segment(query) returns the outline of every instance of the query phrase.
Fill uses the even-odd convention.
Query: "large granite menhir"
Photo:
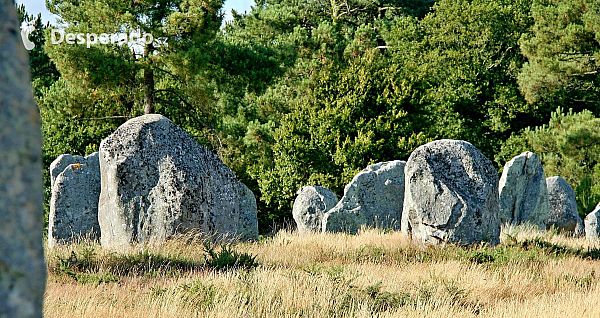
[[[558,176],[546,178],[546,183],[548,191],[549,203],[549,217],[546,224],[547,228],[553,227],[563,232],[569,233],[578,236],[584,236],[584,227],[583,222],[578,212],[575,192],[569,183],[563,178]]]
[[[21,39],[14,1],[0,0],[0,230],[0,317],[42,317],[42,304],[46,280],[46,268],[42,246],[43,192],[41,150],[41,128],[39,112],[33,100],[29,69],[29,58]]]
[[[498,192],[498,175],[492,163],[475,147],[466,141],[448,140],[438,140],[418,147],[409,157],[405,169],[406,187],[402,220],[402,231],[424,244],[441,245],[451,243],[468,245],[484,241],[494,244],[499,243],[500,226]]]
[[[51,182],[51,195],[48,231],[48,246],[53,247],[57,244],[66,244],[74,242],[80,239],[86,239],[95,240],[100,237],[100,229],[98,221],[98,205],[101,186],[98,152],[85,157],[75,156],[67,154],[59,156],[50,166]]]
[[[505,164],[502,175],[499,182],[500,200],[500,217],[502,223],[508,223],[517,225],[523,223],[529,223],[535,225],[540,229],[545,229],[549,213],[548,196],[546,185],[546,177],[539,156],[531,152],[527,151],[515,157]]]
[[[344,195],[337,205],[323,215],[322,232],[344,232],[355,234],[362,226],[399,229],[404,197],[404,187],[405,183],[404,172],[405,162],[397,160],[370,165],[357,174],[344,189]]]
[[[233,172],[222,162],[218,156],[198,143],[188,134],[163,115],[153,114],[134,118],[121,125],[114,133],[101,142],[99,154],[102,185],[99,202],[99,220],[101,231],[101,244],[106,247],[115,247],[137,243],[160,243],[177,233],[197,230],[216,239],[240,237],[244,239],[256,239],[258,230],[255,202],[252,193],[239,182]]]

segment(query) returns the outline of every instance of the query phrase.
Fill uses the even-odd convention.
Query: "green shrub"
[[[234,251],[231,244],[224,244],[220,245],[220,250],[216,252],[215,246],[208,242],[204,242],[206,266],[217,270],[240,269],[249,270],[258,266],[259,264],[256,259],[256,256],[245,252],[241,253]]]
[[[470,253],[469,254],[468,259],[472,262],[478,264],[482,264],[494,262],[496,259],[494,255],[489,251],[487,251],[477,250]]]

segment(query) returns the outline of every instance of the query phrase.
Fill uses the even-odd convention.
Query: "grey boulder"
[[[554,227],[562,232],[572,233],[576,236],[582,236],[584,229],[583,222],[578,214],[576,198],[575,192],[569,183],[564,178],[557,176],[545,179],[548,191],[549,203],[549,217],[546,223],[548,229]]]
[[[344,195],[337,205],[323,215],[322,232],[344,232],[355,234],[362,226],[399,229],[404,197],[404,170],[405,162],[397,160],[370,165],[355,176],[349,184],[344,188]]]
[[[23,46],[14,1],[10,0],[0,0],[0,79],[0,317],[42,317],[42,304],[46,281],[46,268],[42,243],[43,229],[43,192],[41,151],[42,141],[39,111],[33,99],[30,79],[29,56]]]
[[[50,165],[52,189],[52,194],[51,198],[48,231],[48,246],[53,247],[57,244],[65,244],[74,242],[81,238],[94,240],[100,237],[100,229],[98,219],[98,205],[101,187],[100,173],[98,153],[96,152],[86,157],[67,155],[61,155]]]
[[[307,232],[320,232],[321,230],[323,215],[337,204],[338,200],[337,195],[327,188],[319,186],[305,186],[300,189],[294,202],[292,211],[293,217],[297,225],[298,231],[302,233]]]
[[[438,140],[418,147],[409,157],[405,167],[406,187],[402,220],[402,231],[424,244],[441,245],[448,243],[468,245],[484,241],[493,245],[499,243],[500,224],[498,194],[498,175],[492,163],[475,147],[466,141],[450,140]]]
[[[257,239],[257,223],[255,202],[252,193],[242,186],[232,171],[222,162],[218,156],[201,145],[182,129],[162,115],[154,114],[134,118],[121,125],[115,132],[101,142],[99,154],[100,158],[101,188],[99,203],[99,222],[101,230],[101,244],[106,247],[115,247],[137,243],[161,243],[175,234],[192,230],[199,231],[216,239],[242,237],[248,239]]]
[[[548,195],[546,185],[546,177],[539,156],[531,152],[524,152],[511,160],[505,164],[502,175],[499,182],[500,218],[502,223],[508,223],[516,225],[523,223],[529,223],[535,225],[540,229],[545,229],[545,224],[549,214]]]
[[[253,193],[246,185],[241,182],[238,182],[238,198],[239,214],[237,232],[239,235],[239,239],[244,240],[254,240],[258,238],[257,206],[256,199]]]
[[[591,213],[587,215],[584,220],[585,228],[585,235],[588,240],[592,241],[596,241],[600,239],[600,224],[598,221],[600,217],[600,202]]]

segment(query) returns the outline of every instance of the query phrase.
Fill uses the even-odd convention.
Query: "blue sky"
[[[38,13],[42,13],[42,18],[44,22],[50,21],[51,23],[55,23],[56,16],[49,13],[45,6],[45,0],[15,0],[19,4],[25,4],[26,11],[36,17]],[[250,12],[250,7],[254,4],[254,0],[226,0],[224,6],[225,16],[225,20],[228,21],[231,19],[231,9],[234,9],[238,12],[242,13],[246,11]]]

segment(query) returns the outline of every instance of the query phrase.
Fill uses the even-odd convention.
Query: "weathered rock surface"
[[[502,223],[510,223],[516,225],[529,222],[541,229],[545,229],[545,224],[549,214],[548,196],[547,191],[545,174],[539,156],[531,152],[524,152],[511,160],[505,164],[502,175],[499,182],[500,200],[500,218]]]
[[[399,228],[404,198],[404,161],[391,161],[374,164],[369,166],[356,175],[344,190],[344,195],[337,205],[323,215],[322,231],[337,232],[341,231],[355,234],[361,226],[388,228]]]
[[[238,182],[238,198],[239,208],[238,231],[241,240],[254,240],[258,238],[257,204],[255,196],[249,188],[244,183]]]
[[[64,154],[58,157],[51,163],[50,167],[51,189],[54,185],[55,181],[59,174],[63,172],[69,165],[79,163],[84,163],[88,160],[86,158],[78,155]]]
[[[191,136],[162,115],[145,115],[127,121],[112,134],[101,142],[100,149],[101,192],[99,203],[99,218],[102,246],[113,247],[135,243],[159,243],[177,233],[193,230],[218,237],[232,237],[257,238],[256,209],[247,189],[243,188],[232,171],[215,154],[196,142]]]
[[[583,222],[578,214],[576,198],[575,192],[569,183],[562,177],[555,176],[546,179],[549,201],[549,217],[546,223],[548,229],[553,226],[561,231],[573,233],[574,235],[579,236],[583,235]]]
[[[101,187],[100,172],[98,153],[96,152],[86,157],[67,155],[61,155],[50,165],[52,189],[50,208],[48,232],[48,244],[51,248],[57,244],[71,243],[83,237],[93,240],[100,237],[100,229],[98,219],[98,205]],[[61,167],[65,168],[59,172]]]
[[[402,231],[425,244],[444,244],[448,243],[469,244],[485,241],[494,244],[499,243],[500,226],[498,184],[498,175],[493,165],[478,149],[468,142],[453,140],[438,140],[418,147],[409,157],[405,169],[406,187],[402,223]]]
[[[305,186],[300,189],[294,202],[292,211],[293,217],[296,222],[297,226],[299,232],[321,232],[323,215],[337,204],[338,200],[337,195],[327,188],[319,186]]]
[[[29,58],[21,39],[14,1],[0,0],[0,68],[0,317],[42,317],[42,304],[46,280],[46,268],[42,246],[43,192],[41,150],[41,127],[38,109],[33,100],[29,71]]]
[[[600,222],[597,221],[600,219],[600,202],[591,213],[587,215],[584,220],[585,228],[585,235],[587,239],[591,241],[595,241],[600,239]]]

